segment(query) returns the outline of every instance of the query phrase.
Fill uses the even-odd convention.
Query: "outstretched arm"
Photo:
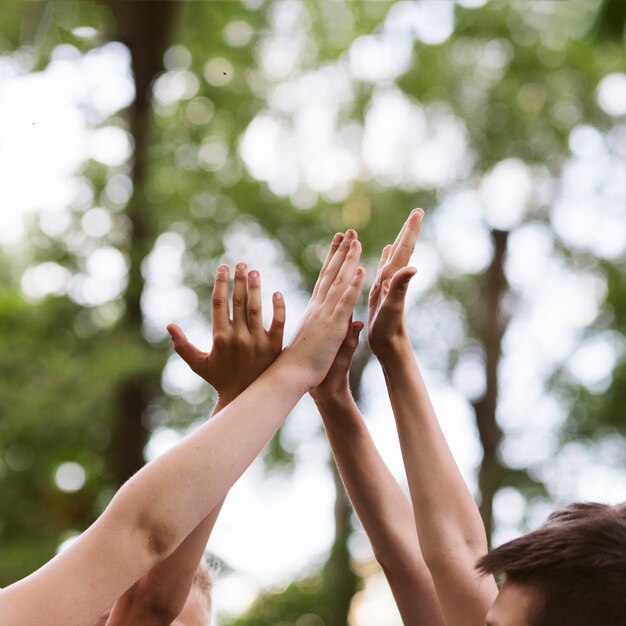
[[[417,364],[404,322],[404,304],[407,287],[416,270],[407,266],[419,232],[423,212],[417,209],[409,217],[394,244],[385,248],[369,301],[369,342],[382,366],[398,429],[403,457],[408,479],[417,530],[424,557],[433,579],[445,621],[448,626],[484,625],[487,612],[497,594],[496,582],[490,577],[482,577],[475,571],[475,563],[488,549],[484,527],[477,508],[452,456],[435,414]]]
[[[375,554],[387,578],[405,624],[426,624],[434,626],[444,626],[432,580],[422,557],[410,502],[385,464],[377,450],[349,387],[349,369],[363,326],[362,322],[353,322],[324,381],[311,392],[322,417],[334,458],[351,501],[369,537]],[[339,244],[334,241],[323,267],[328,265]]]
[[[311,393],[321,414],[337,466],[352,503],[370,539],[376,557],[381,565],[389,583],[404,623],[434,626],[444,626],[432,578],[422,556],[410,502],[385,464],[377,450],[348,386],[348,372],[352,356],[357,346],[362,323],[354,321],[324,382]]]
[[[3,626],[91,626],[116,599],[150,569],[167,557],[214,508],[263,448],[301,396],[323,380],[348,329],[350,316],[363,285],[364,269],[358,267],[360,246],[353,233],[333,259],[337,259],[320,280],[320,287],[310,301],[295,336],[273,365],[221,412],[169,451],[143,468],[121,488],[102,515],[74,544],[36,572],[0,592],[0,615]]]
[[[189,342],[182,331],[175,324],[168,327],[176,350],[195,372],[215,388],[218,394],[218,401],[213,414],[222,410],[270,365],[281,352],[285,317],[284,301],[278,292],[273,295],[274,316],[269,331],[263,327],[260,282],[259,272],[253,270],[248,274],[245,264],[238,264],[235,273],[233,295],[233,317],[231,321],[228,303],[229,269],[224,264],[218,268],[212,298],[213,346],[210,352],[202,352]],[[222,506],[223,500],[215,508],[189,535],[168,558],[157,565],[131,587],[116,603],[106,626],[169,626],[182,610],[189,594],[198,565]]]

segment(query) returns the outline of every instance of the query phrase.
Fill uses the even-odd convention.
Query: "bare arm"
[[[231,320],[228,304],[228,292],[229,276],[228,267],[223,265],[218,268],[212,299],[213,347],[210,352],[202,352],[190,343],[180,329],[173,324],[169,328],[176,350],[195,372],[216,388],[219,400],[212,414],[220,412],[273,362],[281,352],[285,317],[284,301],[278,292],[273,297],[274,315],[269,332],[263,327],[260,282],[259,272],[253,271],[248,274],[245,264],[239,264],[236,268],[233,293],[233,316]],[[157,565],[131,587],[116,603],[106,626],[169,626],[182,610],[189,594],[198,565],[223,504],[223,499],[217,506],[189,535],[168,558]]]
[[[356,404],[350,405],[348,398],[341,400],[337,398],[337,402],[317,403],[326,425],[326,430],[341,476],[354,507],[372,544],[375,555],[383,570],[388,581],[404,623],[434,626],[444,624],[432,578],[422,556],[410,503],[377,451]],[[330,422],[338,420],[348,422],[338,426],[329,426]]]
[[[447,626],[483,625],[487,613],[497,594],[496,582],[490,577],[481,577],[474,568],[476,560],[485,554],[488,548],[484,527],[475,503],[460,473],[441,430],[416,362],[404,322],[404,301],[408,282],[416,272],[414,268],[406,267],[418,235],[422,213],[412,212],[394,245],[384,249],[377,279],[370,295],[370,344],[382,365],[397,425],[413,506],[417,530],[424,557],[432,576]]]
[[[182,611],[190,591],[198,565],[203,554],[208,540],[223,504],[223,499],[183,541],[170,556],[155,566],[118,599],[105,626],[169,626]]]
[[[336,463],[353,505],[371,542],[375,554],[384,571],[405,624],[444,626],[432,578],[422,556],[415,526],[411,504],[380,456],[348,387],[347,374],[352,355],[358,343],[358,335],[362,326],[360,322],[355,322],[345,340],[325,381],[312,394],[321,414]]]
[[[360,244],[345,237],[349,243],[339,250],[336,263],[320,278],[319,285],[288,348],[252,385],[214,418],[166,453],[147,465],[121,488],[103,514],[74,544],[36,572],[0,592],[0,615],[3,626],[91,626],[117,598],[143,575],[170,554],[216,506],[265,445],[301,396],[323,380],[347,331],[350,316],[363,285],[364,269],[358,267]]]

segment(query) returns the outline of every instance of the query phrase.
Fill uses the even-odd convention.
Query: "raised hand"
[[[417,270],[408,265],[420,228],[423,211],[417,208],[409,216],[393,245],[385,247],[369,301],[369,343],[382,366],[397,427],[413,507],[415,523],[424,561],[429,569],[444,622],[450,626],[482,625],[498,590],[492,577],[480,579],[474,565],[487,551],[486,535],[479,512],[450,451],[437,419],[405,328],[404,307],[408,283]]]
[[[175,350],[195,372],[215,388],[219,396],[219,401],[222,405],[231,401],[272,364],[282,350],[283,334],[285,319],[285,303],[280,293],[273,293],[273,318],[269,330],[265,330],[262,317],[261,289],[259,272],[255,270],[249,272],[243,262],[236,266],[232,299],[233,307],[231,320],[229,309],[229,267],[223,264],[218,269],[212,297],[213,346],[210,352],[203,352],[189,342],[181,329],[176,324],[170,324],[167,328],[172,338]]]
[[[360,333],[364,326],[363,322],[355,321],[350,324],[348,331],[326,376],[322,382],[315,388],[311,390],[310,394],[316,402],[327,398],[340,396],[342,394],[349,393],[349,371],[353,356],[358,346]]]
[[[266,370],[214,418],[196,429],[174,447],[145,466],[123,485],[98,520],[67,549],[30,576],[0,591],[0,611],[3,626],[91,624],[141,577],[171,556],[219,504],[233,485],[266,445],[304,393],[317,385],[324,379],[347,332],[352,311],[363,286],[364,270],[357,266],[361,247],[352,231],[340,245],[320,280],[316,292],[291,343]],[[244,282],[245,268],[241,267],[241,282],[236,284],[232,323],[224,304],[227,300],[227,274],[221,274],[218,282],[216,344],[210,353],[204,353],[190,345],[178,327],[170,326],[169,330],[180,354],[196,371],[216,385],[221,393],[234,394],[222,359],[217,363],[217,351],[224,345],[232,346],[238,365],[245,361],[240,355],[265,355],[259,363],[270,363],[279,350],[284,314],[282,300],[274,299],[276,324],[265,336],[260,314],[260,298],[255,294],[257,275],[251,272]],[[263,366],[254,365],[254,371],[238,372],[237,388],[245,387],[248,379],[258,374]]]
[[[382,253],[375,281],[370,292],[368,304],[368,341],[373,352],[378,356],[397,338],[404,338],[406,333],[404,319],[404,304],[408,284],[417,271],[416,268],[408,266],[419,232],[424,213],[422,209],[414,209],[408,217],[394,243],[386,246]]]
[[[337,234],[334,238],[311,297],[297,331],[281,357],[292,362],[293,367],[300,368],[307,390],[311,390],[324,380],[347,333],[353,311],[363,286],[365,270],[358,265],[361,252],[361,245],[354,230],[348,230],[345,235]]]
[[[360,333],[364,326],[363,322],[351,320],[348,331],[324,380],[315,388],[310,391],[311,395],[316,401],[339,395],[343,393],[349,393],[349,370],[353,355],[358,345]],[[320,272],[320,278],[324,276],[331,260],[345,237],[342,233],[337,233],[333,239],[328,253]],[[319,289],[320,279],[319,279],[313,293],[314,297]]]

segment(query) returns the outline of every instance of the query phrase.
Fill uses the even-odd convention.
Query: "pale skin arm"
[[[271,364],[281,352],[286,308],[282,296],[276,292],[273,297],[274,316],[269,331],[263,327],[260,277],[257,271],[248,272],[245,264],[239,263],[235,272],[233,295],[233,316],[231,320],[228,303],[229,269],[224,264],[218,268],[212,299],[213,345],[211,352],[203,352],[189,342],[180,328],[173,324],[168,327],[176,350],[195,372],[215,388],[218,394],[218,401],[212,415],[219,413]],[[189,594],[198,565],[223,504],[223,500],[190,534],[169,557],[157,565],[138,581],[117,601],[106,626],[169,626],[182,610]]]
[[[225,409],[169,451],[143,468],[120,489],[100,518],[70,547],[34,573],[0,592],[0,618],[3,626],[91,626],[107,608],[144,574],[170,555],[217,505],[270,439],[301,396],[323,380],[347,332],[350,316],[363,286],[364,270],[357,266],[361,248],[353,232],[320,280],[320,286],[307,308],[296,333],[289,345],[269,368]]]
[[[498,593],[493,577],[481,577],[475,570],[475,562],[488,551],[484,527],[476,505],[460,473],[441,430],[415,359],[404,321],[404,306],[407,287],[416,270],[407,266],[418,236],[423,212],[417,209],[409,217],[394,244],[384,249],[376,280],[370,294],[369,307],[369,339],[371,348],[381,362],[398,430],[410,491],[417,530],[424,558],[433,578],[446,626],[483,626],[489,609]]]

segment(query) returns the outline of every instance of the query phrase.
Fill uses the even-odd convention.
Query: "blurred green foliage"
[[[157,387],[167,353],[159,338],[148,343],[138,327],[128,324],[128,299],[123,293],[106,312],[102,306],[81,306],[65,295],[30,303],[21,294],[19,277],[28,266],[53,260],[75,273],[84,270],[88,250],[111,245],[135,261],[126,207],[114,204],[105,192],[113,175],[133,176],[131,164],[111,167],[89,160],[78,174],[91,191],[94,205],[106,207],[115,226],[106,237],[89,238],[80,224],[86,205],[73,209],[71,226],[59,237],[46,235],[35,221],[29,229],[31,246],[14,257],[0,256],[0,346],[0,587],[27,574],[50,558],[65,537],[86,527],[103,509],[119,482],[114,434],[118,429],[119,393],[129,381],[142,380],[144,415],[137,415],[147,438],[151,429],[164,423],[180,426],[197,417],[199,406]],[[367,173],[355,181],[347,197],[338,201],[319,193],[309,209],[296,208],[289,195],[278,195],[249,174],[239,152],[243,134],[258,113],[272,108],[266,98],[275,81],[262,73],[259,52],[271,33],[280,1],[256,2],[188,2],[170,40],[189,55],[188,71],[195,77],[197,88],[191,96],[153,105],[145,143],[134,148],[144,151],[147,172],[138,193],[153,244],[159,233],[176,232],[185,240],[184,283],[198,294],[199,309],[206,317],[213,270],[224,250],[224,235],[235,221],[278,243],[285,261],[297,268],[302,287],[311,287],[319,267],[318,247],[336,230],[357,226],[369,263],[395,234],[412,206],[437,207],[446,190],[444,185],[385,185]],[[626,67],[623,2],[536,3],[519,0],[493,0],[478,8],[456,6],[454,32],[436,46],[414,41],[410,68],[395,81],[411,102],[442,107],[463,122],[472,159],[470,175],[478,179],[503,159],[516,158],[558,179],[570,152],[568,141],[573,128],[584,123],[605,132],[619,124],[598,106],[596,91],[601,78]],[[68,43],[84,53],[116,36],[116,23],[105,2],[5,3],[0,20],[0,53],[8,56],[26,51],[34,58],[31,72],[45,68],[56,45]],[[311,53],[304,56],[289,77],[342,61],[359,35],[380,33],[392,2],[306,2],[300,4],[307,17]],[[593,393],[557,371],[550,390],[572,409],[563,439],[623,434],[626,362],[622,357],[606,393]],[[334,623],[323,607],[332,606],[332,590],[315,576],[260,598],[234,625],[291,624],[306,614],[315,614],[326,624]],[[455,302],[468,340],[460,343],[444,338],[448,371],[482,333],[476,302],[484,275],[461,276],[449,270],[424,298],[424,307],[443,299]],[[598,327],[626,333],[624,259],[600,262],[589,254],[571,248],[554,234],[559,252],[568,262],[590,264],[606,278],[608,287]],[[335,133],[350,123],[363,124],[378,84],[353,78],[354,99],[341,110]],[[490,498],[503,486],[513,486],[530,499],[543,493],[543,486],[534,474],[505,466]],[[88,478],[77,493],[62,493],[52,479],[60,462],[80,462]],[[227,44],[224,33],[234,22],[246,24],[251,36],[243,45]],[[488,71],[478,62],[489,44],[507,59],[497,71]],[[202,162],[197,153],[208,140],[222,147],[225,157],[217,164]],[[529,207],[527,218],[552,228],[549,205],[539,202]],[[207,62],[217,59],[225,69],[224,82],[206,80]],[[270,462],[291,460],[277,438],[269,450]],[[128,120],[120,113],[103,123],[129,129]],[[77,27],[92,26],[97,34],[90,40],[76,35]],[[295,122],[289,113],[273,111],[289,130]],[[77,252],[76,239],[83,241],[82,252]]]

